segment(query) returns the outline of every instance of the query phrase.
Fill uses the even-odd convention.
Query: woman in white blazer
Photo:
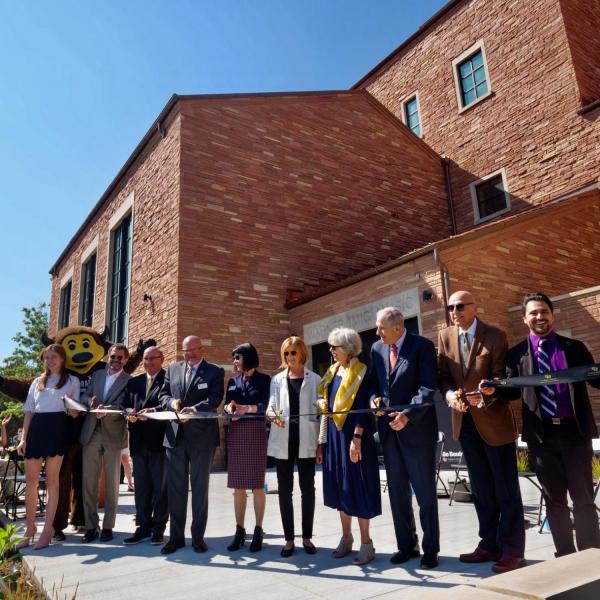
[[[308,356],[308,350],[302,338],[292,336],[283,341],[280,351],[282,371],[271,379],[269,404],[266,413],[268,418],[273,422],[269,436],[267,454],[275,458],[277,472],[279,503],[286,543],[280,554],[284,557],[290,557],[294,551],[294,515],[292,499],[294,464],[298,465],[299,479],[301,494],[302,529],[303,547],[306,553],[313,554],[317,551],[311,540],[315,506],[315,463],[322,464],[321,451],[318,443],[320,420],[317,408],[317,389],[322,377],[304,367]],[[290,420],[289,415],[304,415]]]

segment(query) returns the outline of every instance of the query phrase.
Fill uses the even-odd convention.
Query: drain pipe
[[[444,172],[445,186],[447,194],[447,200],[450,219],[451,231],[451,235],[456,235],[457,229],[454,207],[452,187],[450,173],[450,162],[443,152],[441,156]]]
[[[433,253],[435,265],[439,268],[441,277],[442,289],[442,295],[446,325],[447,326],[450,324],[448,312],[445,309],[448,303],[449,291],[449,274],[448,270],[446,266],[441,260],[438,248],[437,246],[434,246]]]

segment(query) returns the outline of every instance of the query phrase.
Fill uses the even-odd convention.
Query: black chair
[[[451,467],[454,473],[454,479],[451,483],[449,505],[451,505],[457,495],[467,496],[468,498],[460,500],[464,502],[471,502],[471,493],[470,484],[467,467],[464,458],[464,454],[461,453],[460,460],[456,463],[452,463]]]
[[[6,516],[14,520],[25,517],[25,505],[24,498],[26,490],[26,477],[22,460],[16,450],[10,450],[7,455],[7,460],[0,485],[4,499],[4,508]],[[45,463],[43,463],[39,479],[38,494],[38,510],[39,514],[43,514],[45,510],[46,490],[45,467]],[[11,489],[10,493],[6,492]]]
[[[437,496],[445,498],[449,496],[449,491],[447,485],[443,480],[440,473],[441,472],[441,468],[445,443],[445,436],[444,432],[440,431],[438,433],[438,440],[436,444],[436,476]],[[441,488],[439,487],[441,483]]]

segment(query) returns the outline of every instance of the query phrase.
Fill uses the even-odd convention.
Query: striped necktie
[[[557,408],[556,393],[556,388],[552,385],[545,385],[540,386],[539,393],[540,405],[542,416],[550,417],[554,417]],[[540,374],[551,372],[550,357],[547,348],[549,341],[545,338],[541,338],[538,347],[538,366]]]
[[[468,364],[470,352],[470,345],[467,332],[460,333],[460,353],[461,357],[462,369],[463,376],[465,375],[468,369]]]
[[[390,345],[390,372],[393,371],[398,359],[398,348],[396,344],[395,343]]]

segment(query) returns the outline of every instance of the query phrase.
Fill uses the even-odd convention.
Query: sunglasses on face
[[[235,355],[233,355],[232,358],[235,362],[236,361],[242,360],[243,357],[241,355],[237,354]]]
[[[332,350],[333,350],[341,348],[341,346],[339,346],[329,345],[329,349]]]
[[[460,303],[447,305],[447,311],[450,313],[454,311],[455,310],[458,312],[463,312],[465,308],[465,306],[473,304],[472,302],[468,302],[466,303]]]
[[[152,360],[156,360],[162,358],[161,356],[146,356],[148,357],[144,357],[143,360],[148,360],[146,361]]]
[[[286,356],[287,358],[288,355],[295,356],[297,355],[297,351],[295,350],[292,350],[288,351],[284,351],[284,356]]]
[[[118,355],[110,355],[109,358],[111,360],[115,360],[120,362],[124,360],[125,358],[124,356]]]

